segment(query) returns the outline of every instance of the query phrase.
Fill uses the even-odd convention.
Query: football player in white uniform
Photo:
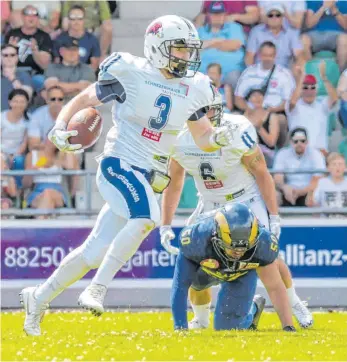
[[[215,94],[208,77],[197,72],[200,64],[199,52],[202,43],[193,24],[182,17],[169,15],[155,19],[146,30],[144,47],[145,59],[126,53],[114,53],[101,64],[98,81],[72,99],[62,110],[54,127],[48,137],[62,152],[81,152],[81,145],[70,145],[68,139],[78,131],[66,131],[67,123],[75,113],[82,109],[115,100],[117,104],[112,113],[114,125],[108,134],[103,154],[99,158],[100,162],[96,178],[97,185],[105,204],[99,214],[94,228],[84,243],[68,255],[61,263],[59,267],[45,283],[37,287],[25,288],[20,294],[26,313],[24,329],[29,335],[40,335],[40,321],[49,302],[70,285],[82,277],[91,269],[99,268],[91,283],[80,296],[78,302],[83,308],[91,310],[97,316],[103,312],[103,303],[107,288],[115,275],[134,253],[145,238],[160,221],[160,210],[157,200],[158,196],[168,184],[167,166],[171,147],[186,123],[198,147],[206,151],[216,150],[233,142],[230,127],[213,128],[205,114],[206,106],[213,102]]]
[[[162,203],[162,225],[160,229],[161,241],[164,248],[171,253],[178,254],[178,249],[170,244],[175,235],[170,225],[179,202],[184,180],[185,170],[193,177],[200,197],[198,205],[195,211],[189,219],[187,224],[192,224],[197,218],[205,216],[210,212],[228,203],[239,202],[246,204],[253,212],[261,223],[279,238],[281,229],[274,183],[266,165],[263,154],[257,144],[257,136],[255,128],[244,116],[226,114],[223,118],[223,124],[229,124],[233,130],[233,141],[230,146],[217,151],[208,153],[202,151],[196,147],[189,129],[185,129],[179,134],[171,158],[169,172],[172,181],[164,193]],[[279,258],[279,268],[282,279],[287,288],[288,296],[292,306],[293,313],[302,327],[309,327],[313,322],[312,315],[305,305],[296,294],[289,269],[283,260]],[[190,323],[190,328],[207,328],[209,321],[209,315],[211,300],[211,291],[207,289],[200,292],[190,289],[190,299],[195,316]],[[223,114],[221,97],[217,97],[208,114],[212,123],[219,123]]]

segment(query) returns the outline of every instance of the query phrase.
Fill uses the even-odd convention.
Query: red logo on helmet
[[[150,34],[156,35],[160,36],[160,35],[162,31],[162,24],[159,22],[154,24],[148,29],[147,34],[147,35]]]

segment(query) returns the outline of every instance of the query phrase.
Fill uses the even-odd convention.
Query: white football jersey
[[[199,149],[195,144],[192,136],[187,128],[180,133],[177,139],[172,156],[188,173],[192,175],[199,193],[202,203],[210,202],[222,204],[234,200],[238,202],[242,202],[250,199],[251,197],[259,195],[259,191],[254,177],[241,163],[242,156],[257,145],[257,134],[255,129],[248,119],[241,115],[224,114],[223,123],[228,122],[232,123],[235,128],[232,145],[210,153],[205,152]]]
[[[114,53],[102,63],[99,80],[104,82],[111,81],[116,78],[124,88],[126,95],[125,103],[115,103],[112,113],[114,125],[108,133],[104,151],[104,155],[117,157],[124,160],[130,164],[146,169],[156,169],[166,173],[169,156],[178,134],[183,128],[187,120],[197,111],[213,102],[214,94],[210,84],[210,79],[201,73],[197,73],[193,78],[181,78],[165,79],[159,69],[155,68],[144,58],[136,57],[128,53]]]

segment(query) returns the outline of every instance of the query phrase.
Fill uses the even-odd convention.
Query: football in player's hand
[[[81,144],[83,149],[88,148],[95,144],[99,137],[101,133],[102,129],[102,119],[100,114],[95,108],[89,107],[90,108],[83,109],[76,113],[70,120],[67,126],[68,131],[74,130],[78,130],[78,135],[69,138],[69,144]]]

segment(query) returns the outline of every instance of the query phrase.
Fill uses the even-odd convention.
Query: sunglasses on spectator
[[[276,17],[277,18],[281,18],[282,16],[282,14],[278,13],[274,14],[276,13],[270,13],[272,14],[268,14],[267,17],[270,18]]]
[[[12,58],[18,55],[16,54],[18,53],[2,53],[1,55],[6,58],[8,57],[12,57]]]
[[[298,144],[299,142],[304,144],[304,142],[305,144],[307,140],[305,139],[292,139],[292,140],[294,144]]]
[[[23,9],[23,14],[27,16],[38,16],[38,12],[36,10],[26,9],[24,11]]]
[[[69,16],[69,20],[83,20],[84,18],[84,16],[75,16],[71,15],[73,16]]]
[[[316,88],[316,86],[314,85],[311,86],[305,85],[303,87],[304,90],[315,90]]]
[[[54,102],[56,101],[63,102],[64,98],[60,97],[53,97],[49,99],[51,100],[49,101]]]

